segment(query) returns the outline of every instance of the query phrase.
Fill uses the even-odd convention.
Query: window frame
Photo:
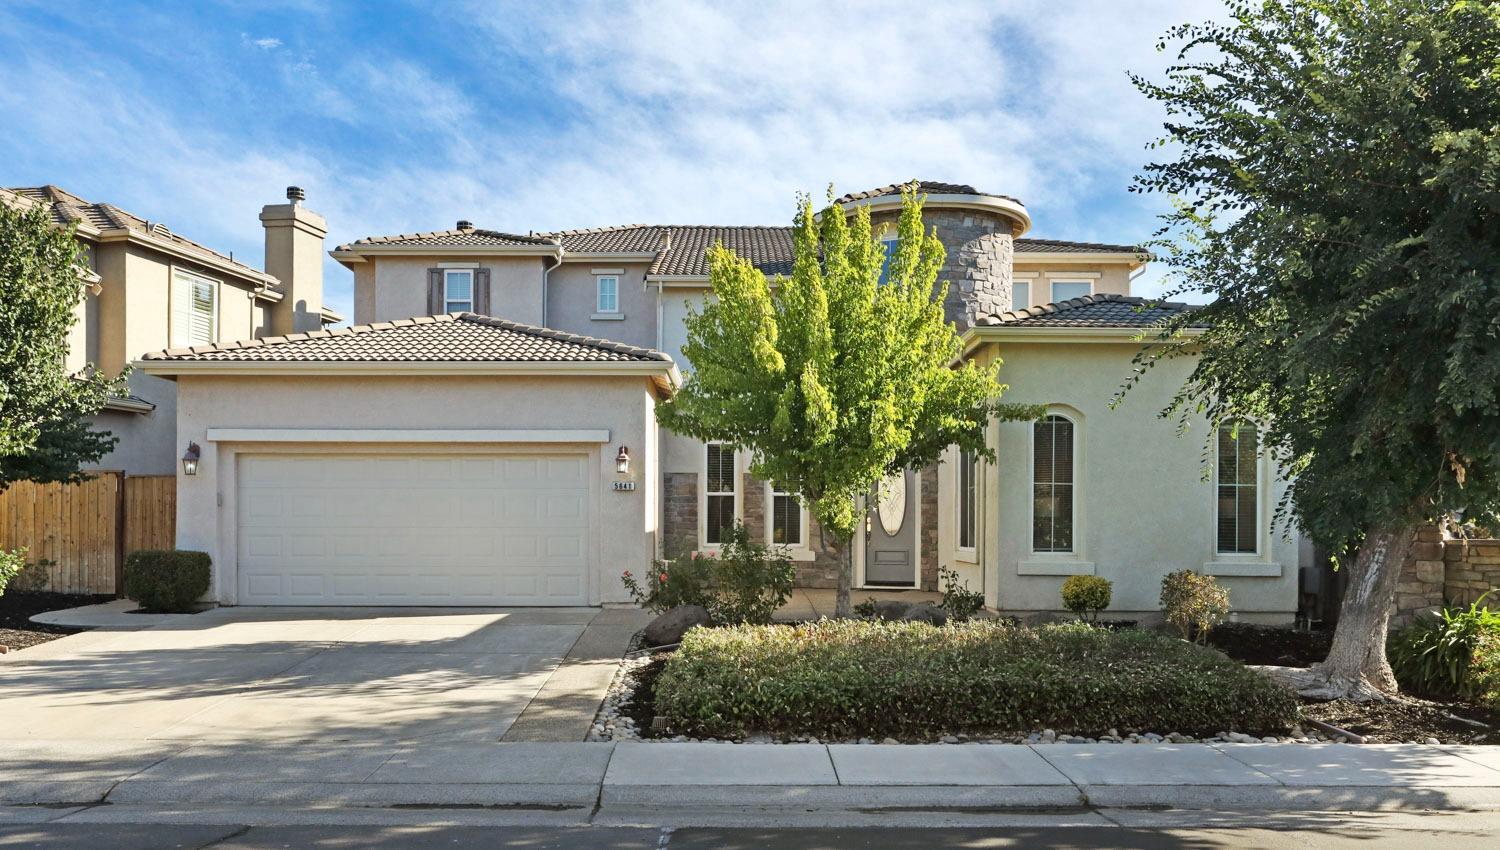
[[[768,545],[785,547],[795,555],[810,552],[809,537],[810,533],[809,512],[796,493],[777,489],[773,483],[765,482],[766,511],[765,536]],[[776,542],[775,537],[776,513],[776,502],[777,498],[791,498],[797,501],[799,509],[799,518],[797,531],[798,540],[791,542]]]
[[[596,313],[613,315],[621,312],[620,305],[620,276],[613,274],[595,275],[596,295]],[[606,308],[603,302],[605,281],[611,281],[613,285],[612,297],[614,302],[612,307]]]
[[[1028,520],[1026,528],[1028,550],[1032,556],[1048,559],[1076,559],[1081,557],[1081,541],[1080,478],[1081,462],[1080,439],[1081,435],[1080,418],[1072,412],[1049,408],[1042,419],[1031,423],[1029,428],[1030,440],[1028,455]],[[1068,549],[1038,549],[1036,534],[1036,489],[1037,485],[1036,456],[1037,426],[1054,417],[1068,422],[1071,427],[1071,479],[1067,485],[1071,490],[1071,536]],[[1050,486],[1057,487],[1053,481]]]
[[[877,238],[877,243],[881,245],[883,250],[883,256],[880,274],[877,280],[877,287],[887,285],[889,281],[890,266],[899,247],[899,236],[888,232]]]
[[[1262,501],[1264,497],[1266,483],[1260,437],[1261,429],[1260,424],[1251,419],[1235,419],[1221,424],[1215,432],[1214,463],[1210,496],[1212,511],[1211,531],[1213,538],[1213,551],[1215,559],[1222,560],[1247,559],[1260,559],[1266,551],[1262,530],[1264,512]],[[1253,510],[1254,549],[1250,551],[1238,550],[1227,551],[1220,548],[1219,529],[1221,516],[1220,487],[1231,486],[1237,489],[1236,506],[1240,504],[1239,489],[1253,488],[1251,503]],[[1253,427],[1255,434],[1255,457],[1252,473],[1252,481],[1248,484],[1237,482],[1228,486],[1220,482],[1220,475],[1224,458],[1219,441],[1222,430],[1244,426]]]
[[[1033,280],[1029,279],[1025,279],[1017,280],[1013,279],[1012,284],[1012,310],[1019,310],[1029,308],[1032,300],[1031,291]],[[1015,296],[1016,287],[1026,287],[1026,299],[1017,299]]]
[[[1093,279],[1073,277],[1056,277],[1048,279],[1050,303],[1054,304],[1075,298],[1088,296],[1095,294],[1095,283]],[[1070,296],[1066,298],[1059,298],[1056,290],[1059,285],[1070,285],[1073,284],[1081,284],[1087,287],[1088,291],[1081,295]]]
[[[733,521],[741,522],[741,474],[739,452],[735,451],[730,444],[720,441],[703,442],[703,450],[700,454],[702,475],[699,491],[699,549],[714,552],[722,546],[722,541],[709,541],[709,519],[708,506],[711,498],[728,496],[731,500],[731,512]],[[709,449],[715,445],[730,450],[732,471],[730,477],[731,491],[709,491]]]
[[[200,345],[210,345],[217,342],[220,332],[220,314],[222,289],[223,285],[221,281],[190,269],[174,265],[170,269],[169,277],[170,281],[168,307],[168,335],[171,348],[190,347]],[[212,294],[212,304],[208,312],[210,329],[210,338],[205,341],[194,340],[191,336],[192,330],[191,326],[187,329],[185,337],[179,338],[176,317],[178,305],[176,303],[179,278],[189,281],[191,285],[203,284],[207,285]],[[188,309],[191,314],[193,309],[190,304]]]
[[[448,314],[459,312],[474,312],[474,301],[477,270],[470,268],[442,268],[443,282],[442,290],[443,300],[443,313]],[[467,298],[451,298],[450,293],[450,283],[453,278],[460,275],[467,276],[469,289]],[[461,310],[451,309],[453,304],[467,304],[468,308]]]
[[[955,479],[955,515],[957,519],[955,533],[955,547],[961,554],[972,555],[977,551],[978,522],[978,482],[979,460],[977,454],[971,451],[959,450]],[[967,495],[968,505],[964,503]],[[965,544],[966,531],[968,540]]]

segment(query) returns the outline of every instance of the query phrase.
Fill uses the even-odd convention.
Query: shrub
[[[3,595],[10,583],[26,569],[27,565],[25,558],[26,550],[21,548],[16,550],[0,550],[0,595]]]
[[[1065,608],[1084,620],[1097,620],[1098,613],[1110,605],[1112,597],[1112,582],[1099,576],[1085,575],[1076,575],[1070,577],[1063,582],[1061,589],[1061,598]]]
[[[1492,711],[1500,712],[1500,630],[1489,629],[1481,633],[1475,643],[1470,661],[1468,683],[1472,699]]]
[[[721,738],[752,733],[815,734],[821,737],[927,737],[945,733],[1000,734],[1051,728],[1064,733],[1096,734],[1110,728],[1209,734],[1228,729],[1266,735],[1287,729],[1299,714],[1293,693],[1215,652],[1150,632],[1102,630],[1074,623],[1032,629],[998,621],[972,621],[939,628],[921,623],[848,620],[824,620],[796,626],[748,626],[690,631],[655,683],[655,710],[678,732]]]
[[[1212,577],[1188,569],[1167,574],[1163,579],[1160,599],[1165,618],[1183,638],[1203,643],[1211,629],[1223,620],[1229,611],[1229,595],[1227,590]]]
[[[125,562],[125,596],[139,603],[147,612],[180,613],[193,611],[197,602],[210,588],[210,558],[207,553],[181,550],[142,550],[130,553]]]
[[[984,596],[982,592],[971,590],[967,582],[962,580],[957,571],[947,567],[940,567],[938,575],[943,596],[939,605],[948,615],[951,621],[961,622],[968,620],[984,608]]]
[[[1387,650],[1388,657],[1401,688],[1427,695],[1469,697],[1475,693],[1470,674],[1473,654],[1482,637],[1490,635],[1500,639],[1500,613],[1481,606],[1487,593],[1466,608],[1446,607],[1435,616],[1422,617],[1390,638]]]
[[[770,622],[772,614],[790,599],[796,570],[783,553],[753,541],[743,525],[737,525],[727,533],[718,554],[696,553],[666,562],[656,561],[651,575],[643,584],[629,570],[622,573],[622,581],[636,603],[655,613],[685,605],[700,605],[708,610],[715,623],[726,624]]]

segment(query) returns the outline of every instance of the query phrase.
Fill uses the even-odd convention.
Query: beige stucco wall
[[[981,464],[976,568],[964,567],[953,547],[954,500],[952,467],[940,471],[940,562],[958,567],[977,587],[980,568],[988,604],[1005,611],[1060,610],[1058,591],[1067,573],[1093,573],[1114,582],[1111,615],[1149,619],[1157,614],[1161,576],[1178,569],[1212,570],[1229,589],[1233,608],[1247,621],[1290,622],[1297,607],[1298,539],[1270,522],[1274,506],[1284,487],[1274,482],[1269,462],[1262,460],[1261,555],[1231,558],[1214,554],[1215,492],[1203,466],[1206,424],[1178,437],[1175,422],[1157,416],[1192,367],[1186,359],[1161,363],[1113,410],[1108,401],[1128,374],[1136,344],[1071,343],[999,343],[1004,360],[999,377],[1012,388],[1004,401],[1056,405],[1077,421],[1075,552],[1071,557],[1031,553],[1031,423],[992,423],[988,442],[998,455],[994,467]],[[998,347],[994,343],[980,350],[976,359],[991,363]],[[1269,575],[1226,575],[1233,572]]]
[[[356,323],[365,323],[428,315],[428,270],[444,262],[475,262],[491,271],[491,315],[529,324],[542,324],[542,272],[546,259],[539,257],[501,257],[385,256],[372,259],[373,272],[363,279],[356,274],[356,288],[363,286],[363,291],[356,294]]]
[[[1050,283],[1054,280],[1089,280],[1093,282],[1093,294],[1109,294],[1131,295],[1130,267],[1126,264],[1055,264],[1022,262],[1023,254],[1017,254],[1014,265],[1015,283],[1030,283],[1030,305],[1015,304],[1015,309],[1052,303]]]
[[[235,593],[235,456],[247,452],[411,451],[488,452],[516,450],[577,451],[591,456],[594,472],[591,603],[628,601],[618,576],[625,568],[638,572],[649,565],[656,549],[658,464],[652,433],[655,400],[645,377],[413,376],[409,377],[345,376],[301,377],[284,375],[269,377],[184,377],[179,379],[178,429],[181,442],[197,441],[204,450],[198,476],[178,475],[178,547],[210,552],[214,562],[214,600],[232,605]],[[208,428],[385,429],[608,429],[608,443],[558,444],[467,443],[463,444],[217,443],[207,440]],[[637,485],[634,492],[613,492],[614,457],[619,445],[630,446]]]
[[[615,261],[588,260],[579,262],[565,262],[549,273],[547,325],[553,328],[654,349],[657,344],[657,295],[655,286],[647,288],[644,279],[648,266],[644,263],[628,264]],[[597,300],[596,269],[622,269],[620,274],[610,274],[619,278],[618,296],[621,318],[595,318]]]

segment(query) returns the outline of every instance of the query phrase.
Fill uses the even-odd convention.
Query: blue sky
[[[959,182],[1022,198],[1033,214],[1035,236],[1129,242],[1147,238],[1165,201],[1126,192],[1164,118],[1128,85],[1126,69],[1157,74],[1167,61],[1154,47],[1167,26],[1213,15],[1214,0],[994,0],[972,3],[688,3],[314,2],[310,0],[133,3],[6,0],[0,6],[0,185],[59,184],[87,198],[115,204],[256,265],[262,253],[257,211],[297,183],[330,224],[329,246],[367,235],[448,228],[461,217],[488,228],[520,231],[630,223],[782,224],[789,220],[797,191],[858,190],[914,177]],[[329,260],[325,279],[330,307],[352,314],[351,275]],[[1148,272],[1137,291],[1159,292],[1158,274]]]

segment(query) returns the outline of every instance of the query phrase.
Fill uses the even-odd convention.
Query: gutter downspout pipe
[[[541,291],[541,320],[539,324],[543,327],[548,327],[548,300],[549,288],[548,283],[550,272],[560,266],[563,260],[564,251],[559,242],[554,264],[548,266],[544,266]]]

